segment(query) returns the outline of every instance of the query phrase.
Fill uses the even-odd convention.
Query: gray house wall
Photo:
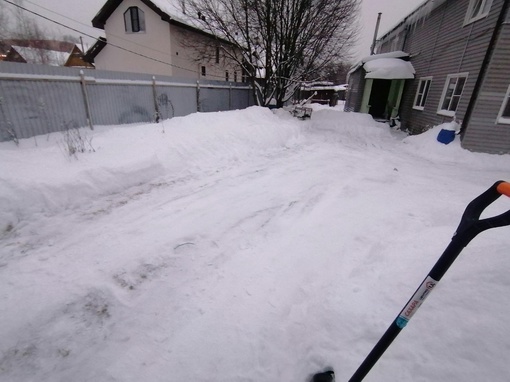
[[[463,147],[475,151],[481,151],[493,153],[506,153],[510,152],[510,125],[498,123],[498,115],[510,84],[510,72],[509,70],[510,58],[510,18],[507,13],[506,21],[503,25],[496,42],[486,74],[483,79],[481,88],[473,107],[473,111],[467,127],[462,141]]]
[[[413,134],[420,133],[435,125],[451,121],[452,118],[438,114],[442,94],[448,74],[469,73],[455,116],[458,121],[463,119],[480,70],[483,59],[487,50],[494,26],[499,15],[503,0],[494,0],[489,15],[485,18],[464,26],[464,22],[470,0],[451,0],[445,2],[422,19],[409,26],[403,50],[411,54],[411,61],[416,71],[416,76],[415,80],[407,82],[401,106],[401,113],[402,127]],[[431,87],[423,110],[413,109],[414,100],[420,78],[432,76]]]
[[[410,54],[410,60],[416,71],[415,79],[406,81],[400,109],[401,127],[413,134],[418,134],[436,125],[450,121],[454,118],[439,114],[440,103],[447,76],[462,73],[469,73],[455,115],[456,120],[460,123],[470,114],[470,120],[466,120],[462,143],[463,147],[474,151],[495,152],[510,152],[510,125],[496,124],[498,114],[510,83],[508,64],[510,60],[510,28],[506,22],[503,26],[487,71],[481,72],[482,64],[487,52],[505,0],[493,0],[488,16],[465,25],[465,21],[470,0],[437,0],[424,3],[398,25],[378,40],[377,53],[385,53],[397,50],[401,50]],[[418,110],[413,108],[418,86],[422,77],[432,77],[431,85],[423,110]],[[484,79],[479,93],[473,91],[479,77]],[[362,92],[364,85],[359,82],[352,85]],[[471,100],[473,93],[479,97],[476,102]],[[468,107],[474,105],[471,114],[467,113]],[[351,108],[359,112],[359,106]],[[357,106],[353,102],[350,106]]]

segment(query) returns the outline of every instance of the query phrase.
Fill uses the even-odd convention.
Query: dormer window
[[[125,13],[124,12],[125,29],[127,33],[136,33],[145,31],[145,20],[143,11],[137,7],[129,7]]]

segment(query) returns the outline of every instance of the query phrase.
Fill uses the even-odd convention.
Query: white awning
[[[366,72],[365,78],[370,79],[386,79],[390,80],[395,79],[414,79],[415,70],[411,63],[398,58],[391,58],[377,58],[364,63],[363,66]]]

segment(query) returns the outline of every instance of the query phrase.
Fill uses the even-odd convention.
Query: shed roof
[[[410,55],[408,53],[401,51],[392,51],[394,52],[390,52],[381,54],[376,54],[364,57],[356,64],[352,67],[348,73],[348,77],[349,76],[356,71],[364,66],[364,64],[370,61],[375,60],[382,58],[399,58],[403,60],[409,60]]]
[[[415,69],[411,63],[398,58],[391,58],[381,58],[370,60],[363,65],[366,72],[365,78],[378,79],[386,79],[390,80],[395,79],[414,79]]]

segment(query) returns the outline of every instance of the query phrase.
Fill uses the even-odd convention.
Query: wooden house
[[[377,56],[392,55],[409,62],[415,71],[414,78],[409,78],[404,81],[398,104],[390,104],[389,95],[381,91],[378,96],[387,106],[394,107],[390,117],[400,116],[401,128],[412,134],[418,134],[432,127],[455,119],[461,126],[462,146],[468,150],[492,153],[510,153],[510,72],[507,67],[510,60],[510,37],[509,0],[428,0],[381,37],[376,44]],[[366,95],[367,77],[358,65],[351,73],[349,80],[349,92],[345,109],[373,113],[370,94]]]

